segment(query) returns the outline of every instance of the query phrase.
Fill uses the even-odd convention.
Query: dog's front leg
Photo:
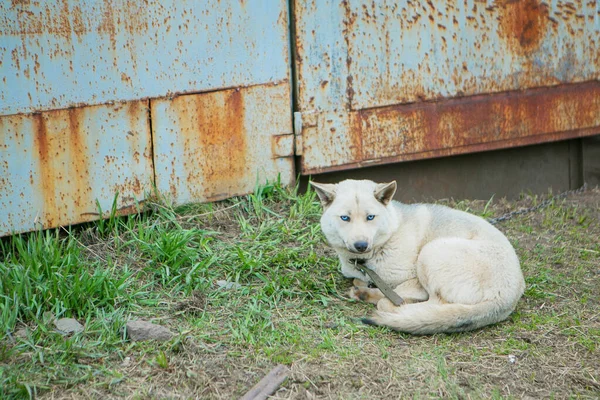
[[[427,301],[429,298],[429,294],[420,283],[417,278],[413,278],[406,281],[397,286],[394,290],[404,301],[405,304]],[[392,312],[402,306],[397,306],[388,299],[384,297],[377,302],[377,308],[379,311]]]
[[[341,272],[344,277],[352,279],[353,277],[356,280],[364,282],[369,282],[369,279],[367,275],[363,274],[360,270],[356,268],[354,264],[349,262],[345,260],[340,257]],[[356,281],[354,286],[359,286],[361,285],[356,285]]]

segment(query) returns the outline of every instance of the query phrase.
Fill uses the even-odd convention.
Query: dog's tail
[[[400,307],[394,312],[376,311],[373,316],[362,320],[365,324],[387,326],[398,331],[416,334],[430,334],[444,332],[459,332],[477,329],[486,325],[504,320],[512,313],[512,308],[508,309],[500,306],[496,303],[488,301],[473,305],[461,304],[443,304],[428,302],[409,304]]]

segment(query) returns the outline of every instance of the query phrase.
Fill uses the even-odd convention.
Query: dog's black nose
[[[359,241],[354,243],[354,246],[357,251],[362,253],[366,251],[368,247],[368,243],[365,241]]]

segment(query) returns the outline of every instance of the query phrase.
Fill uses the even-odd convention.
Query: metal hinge
[[[274,158],[294,157],[294,147],[295,146],[293,133],[286,133],[288,134],[273,135],[271,138],[272,154]]]

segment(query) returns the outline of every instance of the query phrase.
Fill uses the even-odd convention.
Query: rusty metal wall
[[[600,3],[591,1],[547,1],[533,0],[511,1],[420,1],[313,0],[294,2],[297,105],[296,122],[302,173],[309,174],[377,164],[494,149],[589,135],[600,131],[600,91],[597,81],[600,77]]]
[[[218,199],[252,191],[257,183],[280,178],[284,184],[292,182],[294,177],[289,51],[288,4],[286,0],[195,1],[77,0],[0,0],[0,235],[53,227],[98,219],[96,200],[103,210],[110,210],[115,193],[119,194],[118,206],[123,213],[135,211],[136,202],[144,200],[155,183],[163,195],[175,203]]]
[[[0,235],[97,219],[96,200],[108,211],[116,192],[120,195],[118,207],[128,213],[154,186],[175,203],[214,200],[251,191],[257,183],[279,178],[284,184],[294,181],[294,156],[300,156],[300,172],[305,174],[510,147],[591,135],[600,131],[600,4],[592,1],[490,0],[435,1],[297,0],[177,1],[95,0],[0,0]],[[295,73],[295,87],[291,88],[290,69]]]

